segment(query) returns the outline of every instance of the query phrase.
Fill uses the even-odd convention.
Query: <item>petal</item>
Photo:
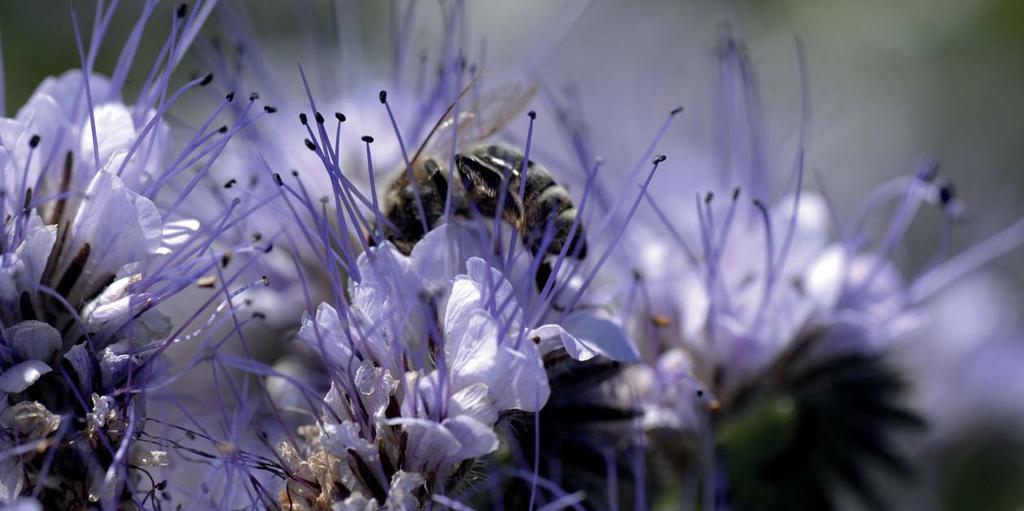
[[[43,225],[41,218],[34,210],[26,227],[27,233],[25,240],[18,248],[16,252],[17,259],[22,262],[22,267],[18,273],[18,284],[24,289],[31,289],[35,284],[39,283],[50,255],[56,239],[57,229],[56,225]]]
[[[803,271],[825,246],[828,240],[830,220],[828,205],[821,196],[802,190],[801,194],[789,250],[785,264],[787,273]],[[780,244],[789,230],[793,219],[794,196],[790,195],[778,202],[771,212],[773,229],[778,235]]]
[[[710,299],[701,276],[697,271],[686,271],[680,280],[678,300],[682,313],[682,328],[684,336],[688,339],[694,339],[707,323],[710,310]]]
[[[24,360],[48,361],[62,344],[62,339],[59,331],[45,323],[33,320],[27,320],[13,326],[8,331],[13,347]]]
[[[494,378],[498,382],[489,388],[494,405],[498,410],[517,409],[532,412],[540,410],[546,402],[550,394],[550,390],[546,372],[536,347],[530,339],[522,339],[518,351],[506,346],[500,350],[495,370],[498,374]]]
[[[804,287],[806,295],[810,298],[822,309],[830,309],[836,305],[842,292],[847,264],[846,250],[842,246],[833,245],[820,254],[806,272],[804,276]]]
[[[26,162],[30,151],[34,153],[28,170],[29,183],[35,182],[45,165],[62,165],[66,153],[72,150],[72,141],[78,127],[71,124],[55,97],[44,94],[34,94],[19,111],[16,122],[8,123],[2,133],[2,145],[12,150],[11,167],[16,171],[3,177],[6,190],[18,190],[13,183],[21,183]],[[33,152],[28,141],[34,136],[39,136],[39,143]]]
[[[576,312],[567,316],[563,324],[568,336],[572,338],[574,342],[585,346],[584,352],[589,351],[600,354],[617,361],[632,362],[639,360],[639,355],[636,348],[626,336],[622,328],[615,322],[597,315],[583,312]],[[563,342],[566,342],[566,335],[563,335]],[[568,343],[565,349],[569,350]]]
[[[17,456],[10,456],[0,461],[0,501],[6,502],[10,502],[21,494],[24,485],[23,468]],[[18,507],[23,499],[18,499],[17,503],[15,503],[13,509],[43,509],[37,505],[36,507]],[[4,445],[4,451],[8,447]]]
[[[452,337],[454,332],[459,332],[465,329],[466,324],[476,310],[480,310],[482,305],[479,287],[465,276],[458,276],[451,286],[451,290],[446,303],[443,324],[445,331],[446,337]]]
[[[468,459],[480,457],[497,450],[499,443],[497,436],[493,429],[471,417],[464,415],[446,419],[442,423],[460,443],[460,447],[457,453],[447,460],[448,463],[453,463]]]
[[[410,255],[414,269],[424,283],[424,288],[430,293],[437,293],[448,287],[452,279],[455,275],[463,273],[466,258],[478,252],[472,248],[476,245],[470,238],[465,230],[453,222],[444,224],[427,233],[414,247]]]
[[[352,353],[347,346],[340,320],[336,311],[332,306],[326,303],[321,303],[317,308],[315,320],[306,313],[303,313],[298,338],[305,342],[318,353],[331,358],[332,362],[336,364],[347,362]]]
[[[453,390],[460,389],[474,383],[481,382],[490,385],[494,383],[492,370],[495,368],[498,349],[497,326],[492,318],[484,311],[479,309],[466,312],[468,319],[458,318],[455,322],[458,326],[446,333],[445,342],[446,365],[447,365]]]
[[[483,308],[491,312],[502,325],[508,325],[508,330],[512,332],[518,332],[523,322],[522,311],[514,295],[513,287],[500,271],[490,266],[482,259],[478,257],[472,257],[466,260],[467,275],[477,286],[479,290]]]
[[[463,388],[452,395],[450,399],[450,413],[453,415],[467,415],[485,424],[492,425],[497,421],[497,412],[492,405],[490,399],[488,386],[483,383],[476,383]]]
[[[584,361],[588,360],[599,354],[617,361],[634,362],[639,360],[639,355],[634,345],[629,341],[621,327],[611,320],[599,317],[587,312],[576,312],[567,316],[564,326],[553,324],[543,325],[529,332],[526,337],[533,339],[548,350],[561,345],[573,359]]]
[[[409,510],[419,508],[419,501],[416,491],[425,484],[425,480],[423,476],[417,473],[399,470],[392,477],[390,486],[385,504],[385,508],[389,510]]]
[[[56,77],[48,77],[42,81],[33,93],[33,97],[37,95],[46,95],[55,99],[59,104],[62,111],[70,118],[77,113],[77,118],[84,119],[88,113],[85,107],[86,98],[83,91],[84,83],[84,73],[79,69],[71,69]],[[97,74],[89,74],[89,87],[94,105],[99,105],[117,99],[119,93],[113,88],[109,79]],[[20,110],[17,116],[21,117],[22,113]]]
[[[93,107],[93,116],[95,123],[97,141],[99,148],[99,160],[101,168],[106,165],[108,161],[115,152],[128,150],[136,138],[135,126],[130,112],[126,106],[120,103],[112,102]],[[90,120],[87,119],[81,131],[80,150],[80,156],[83,162],[90,164],[95,161],[95,154]]]
[[[162,235],[162,219],[155,205],[148,199],[129,190],[117,176],[104,172],[98,172],[93,178],[86,192],[86,196],[74,220],[70,238],[70,246],[62,270],[70,266],[70,259],[78,254],[88,243],[90,247],[89,256],[82,273],[83,278],[88,282],[92,283],[116,274],[120,268],[126,264],[145,260],[159,249]]]
[[[85,341],[74,346],[66,352],[63,358],[69,362],[77,375],[79,387],[83,389],[91,389],[93,378],[93,365],[92,358],[85,346]]]
[[[7,369],[0,375],[0,391],[8,393],[17,393],[25,390],[39,379],[43,375],[50,372],[52,370],[49,365],[37,360],[26,360]]]
[[[560,347],[564,348],[567,354],[575,360],[585,361],[590,359],[597,355],[597,352],[586,343],[579,340],[557,324],[547,324],[530,331],[527,335],[528,338],[534,340],[546,352],[552,351]]]
[[[434,468],[441,464],[447,464],[461,451],[462,445],[458,438],[447,428],[436,422],[423,419],[403,418],[389,419],[388,424],[401,426],[404,432],[408,433],[407,467],[418,471],[428,467]]]

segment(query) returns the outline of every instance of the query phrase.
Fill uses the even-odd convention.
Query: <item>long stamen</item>
[[[456,82],[455,95],[453,114],[453,132],[458,134],[460,121],[461,94],[462,86],[464,62],[461,57],[461,51],[459,51],[459,58],[454,70],[456,77]],[[448,162],[448,183],[455,183],[455,157],[458,141],[458,136],[452,138]],[[446,224],[450,219],[453,207],[452,198],[453,186],[448,186],[446,191],[445,204],[443,217]]]
[[[427,224],[427,219],[418,182],[413,172],[412,167],[403,138],[390,105],[387,101],[387,94],[385,90],[381,90],[379,94],[379,100],[385,107],[394,132],[399,144],[400,150],[404,161],[407,178],[412,185],[417,208],[420,216],[423,232],[425,233],[430,230]],[[376,211],[376,196],[374,193],[374,208]],[[412,11],[414,7],[410,6],[408,10]]]
[[[894,216],[885,237],[882,241],[876,253],[874,262],[867,275],[857,288],[855,292],[860,292],[869,287],[880,273],[889,257],[909,227],[927,190],[937,173],[937,164],[929,159],[921,162],[913,180],[907,190],[900,208]]]
[[[596,276],[597,272],[603,265],[621,238],[626,228],[639,206],[645,193],[655,174],[660,164],[666,160],[665,155],[658,155],[652,161],[651,169],[647,177],[641,186],[640,192],[634,201],[622,225],[609,245],[588,276],[572,298],[568,302],[565,310],[560,317],[559,322],[564,321],[569,311],[573,309]]]
[[[1016,222],[999,233],[976,245],[919,277],[916,281],[912,283],[907,292],[907,299],[909,303],[919,303],[959,279],[987,263],[1009,252],[1024,243],[1024,218]]]
[[[753,203],[760,214],[764,225],[766,247],[765,251],[766,259],[765,276],[763,280],[763,286],[762,295],[757,310],[756,316],[750,331],[757,331],[762,323],[768,306],[768,302],[771,289],[770,283],[775,280],[776,269],[774,265],[774,245],[770,215],[764,204],[759,200],[755,199]]]
[[[99,147],[95,121],[94,108],[91,92],[89,77],[91,73],[91,67],[87,64],[80,32],[76,10],[72,3],[71,12],[72,24],[80,59],[83,69],[83,84],[86,96],[93,147],[95,169],[99,170],[101,167],[99,157]]]

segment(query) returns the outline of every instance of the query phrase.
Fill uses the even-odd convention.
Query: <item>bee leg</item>
[[[443,211],[448,195],[448,185],[447,178],[440,169],[436,169],[428,176],[433,186],[439,200],[437,201]]]

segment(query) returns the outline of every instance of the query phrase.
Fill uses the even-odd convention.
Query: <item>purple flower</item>
[[[83,45],[76,13],[70,12],[83,68],[44,80],[14,118],[0,120],[0,209],[5,217],[0,246],[0,423],[0,501],[13,502],[20,496],[29,496],[48,507],[65,507],[86,502],[107,506],[140,506],[164,488],[146,471],[169,463],[165,445],[141,441],[147,422],[146,393],[166,384],[171,373],[164,353],[199,314],[173,325],[162,305],[228,263],[224,253],[253,253],[252,247],[221,244],[218,239],[238,203],[221,211],[221,226],[206,225],[182,212],[194,186],[178,177],[186,167],[196,164],[209,166],[234,133],[213,137],[204,126],[175,154],[166,112],[183,93],[210,83],[211,76],[192,79],[177,90],[170,88],[170,75],[209,11],[199,2],[196,11],[176,9],[167,45],[132,104],[120,95],[144,28],[157,3],[148,1],[109,79],[93,72],[93,63],[114,9],[98,8],[90,46]],[[222,280],[211,286],[223,291],[231,282]],[[239,130],[253,119],[246,116],[234,127]]]

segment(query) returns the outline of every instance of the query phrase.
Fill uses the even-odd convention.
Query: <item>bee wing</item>
[[[422,153],[444,153],[450,150],[454,140],[456,147],[469,145],[489,137],[501,131],[525,109],[538,90],[536,82],[527,83],[510,83],[487,92],[475,100],[467,101],[469,108],[462,109],[456,117],[453,104],[428,136],[421,149],[417,152],[417,156]]]

